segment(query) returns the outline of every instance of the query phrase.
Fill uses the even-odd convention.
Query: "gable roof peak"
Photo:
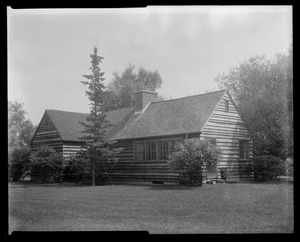
[[[81,115],[84,114],[89,114],[87,113],[78,112],[68,111],[53,109],[46,109],[45,112],[53,112],[68,113],[81,114]]]
[[[85,122],[87,117],[90,113],[82,113],[65,111],[50,109],[45,109],[45,113],[51,120],[53,124],[56,128],[61,137],[65,141],[83,141],[79,138],[82,136],[82,132],[85,128],[79,122]],[[113,126],[107,130],[108,133],[112,131],[112,129],[116,127],[127,118],[133,114],[133,108],[127,108],[125,109],[117,110],[106,113],[106,118]]]

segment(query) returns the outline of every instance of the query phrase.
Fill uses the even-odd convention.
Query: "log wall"
[[[181,170],[174,170],[170,169],[167,165],[167,161],[165,160],[146,161],[142,160],[134,160],[133,147],[133,143],[137,141],[152,141],[178,139],[182,139],[200,137],[200,133],[186,134],[147,138],[143,138],[131,140],[120,140],[114,145],[117,147],[122,147],[125,149],[117,156],[118,160],[117,165],[109,169],[109,175],[112,180],[113,184],[150,184],[155,183],[162,184],[179,184],[179,178]]]
[[[83,145],[86,143],[83,143],[85,142],[63,141],[63,155],[66,156],[75,154],[81,150]]]
[[[50,118],[48,117],[47,113],[45,113],[42,118],[41,122],[39,124],[35,134],[34,135],[31,142],[31,150],[33,151],[37,150],[39,146],[46,145],[53,148],[58,152],[63,152],[63,143],[61,138],[58,132]]]
[[[217,165],[217,177],[220,178],[220,168],[228,168],[230,171],[230,180],[240,181],[243,180],[248,181],[253,180],[253,144],[250,134],[245,126],[229,96],[226,94],[218,105],[201,131],[201,138],[200,132],[191,134],[181,134],[168,136],[154,137],[125,140],[119,140],[115,146],[125,148],[117,157],[118,159],[117,165],[109,170],[110,177],[114,183],[141,183],[151,184],[153,182],[173,183],[178,184],[179,180],[179,174],[183,171],[175,171],[168,168],[166,160],[152,161],[146,161],[134,160],[134,156],[133,145],[135,141],[154,141],[174,139],[198,138],[202,139],[209,138],[216,138],[216,145],[222,149],[222,156]],[[77,153],[81,148],[84,143],[72,141],[63,141],[51,120],[46,113],[45,113],[31,142],[31,149],[35,150],[42,145],[47,145],[66,155]],[[241,160],[239,156],[239,140],[249,140],[249,160]],[[228,101],[228,109],[226,112],[226,101]]]
[[[217,175],[220,179],[220,168],[228,168],[230,172],[230,176],[229,179],[236,181],[249,181],[253,180],[253,143],[249,132],[245,126],[227,93],[225,95],[215,110],[202,130],[201,139],[210,138],[216,138],[216,146],[222,149],[222,157],[219,161],[217,167]],[[241,160],[239,156],[239,140],[245,140],[245,139],[249,141],[249,160]],[[225,105],[227,100],[229,104],[229,108],[228,111],[225,111]]]

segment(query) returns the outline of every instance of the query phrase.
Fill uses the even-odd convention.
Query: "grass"
[[[57,184],[47,185],[9,183],[9,232],[16,231],[69,231],[146,230],[150,233],[250,233],[294,233],[293,200],[293,184],[219,184],[211,185],[205,184],[201,187],[193,188],[185,188],[174,186],[98,186],[94,187]]]

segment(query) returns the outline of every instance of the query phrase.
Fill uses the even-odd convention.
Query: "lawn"
[[[205,184],[201,187],[193,188],[185,188],[174,186],[98,186],[94,187],[57,184],[42,185],[34,184],[9,183],[9,231],[69,231],[146,230],[150,233],[239,233],[294,233],[293,196],[293,184],[219,184],[211,185]]]

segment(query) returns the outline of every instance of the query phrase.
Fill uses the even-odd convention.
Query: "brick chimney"
[[[135,106],[135,112],[140,112],[145,108],[148,103],[157,101],[158,99],[158,94],[155,92],[144,90],[139,91],[135,92],[135,103],[134,108]]]

